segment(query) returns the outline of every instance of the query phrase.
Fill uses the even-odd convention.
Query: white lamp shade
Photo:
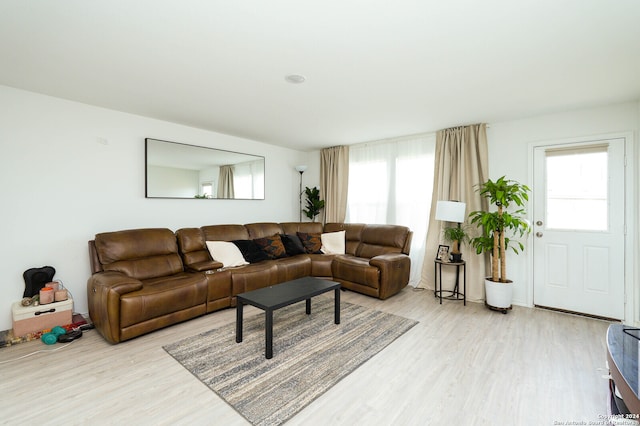
[[[299,165],[295,167],[296,171],[302,173],[307,170],[307,165]]]
[[[459,223],[465,222],[466,203],[462,202],[450,201],[438,201],[436,208],[436,220]]]

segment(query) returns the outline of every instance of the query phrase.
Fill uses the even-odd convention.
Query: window
[[[235,198],[242,199],[264,199],[264,162],[260,161],[253,161],[251,162],[242,163],[234,165],[234,182]]]
[[[420,281],[433,184],[435,140],[435,135],[429,135],[351,146],[349,153],[349,184],[347,206],[347,222],[356,223],[391,224],[407,226],[414,232],[410,255],[412,264],[410,282],[414,286]]]
[[[562,229],[604,231],[608,229],[608,160],[607,145],[599,145],[580,148],[551,149],[546,151],[546,213],[547,227],[553,229]]]
[[[212,192],[213,190],[213,186],[211,182],[205,182],[201,184],[201,194],[205,196],[207,198],[212,198],[213,194]]]

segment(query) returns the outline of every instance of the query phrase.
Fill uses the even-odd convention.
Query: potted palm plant
[[[444,228],[443,232],[443,236],[445,240],[452,243],[451,260],[453,262],[460,262],[462,259],[462,254],[460,250],[460,246],[468,240],[468,236],[466,230],[462,227],[459,226],[455,227],[448,227]]]
[[[522,238],[529,234],[531,230],[530,224],[524,217],[526,213],[524,207],[528,199],[529,187],[515,181],[507,179],[503,176],[494,182],[490,179],[479,186],[478,190],[481,196],[486,198],[490,204],[496,206],[498,210],[490,211],[475,211],[469,214],[470,223],[476,225],[481,231],[480,235],[471,239],[471,244],[478,254],[487,252],[491,254],[491,276],[485,279],[486,302],[489,307],[501,310],[504,314],[511,306],[513,290],[513,282],[507,278],[506,259],[506,253],[509,248],[516,254],[524,250],[524,244],[515,238]],[[514,204],[518,209],[512,212],[508,210]]]

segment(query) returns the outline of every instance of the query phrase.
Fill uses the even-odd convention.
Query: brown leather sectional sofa
[[[382,299],[386,299],[402,290],[408,283],[410,271],[409,251],[412,234],[408,227],[388,225],[348,224],[292,223],[257,223],[242,225],[215,225],[198,228],[184,228],[174,232],[168,229],[136,229],[97,234],[89,243],[92,274],[87,283],[89,314],[96,328],[108,342],[118,343],[164,327],[224,308],[235,306],[237,294],[307,276],[324,277],[341,283],[344,288]],[[276,235],[318,234],[345,230],[345,255],[306,253],[272,259],[237,267],[224,268],[223,264],[212,260],[205,241],[236,241],[253,240]]]

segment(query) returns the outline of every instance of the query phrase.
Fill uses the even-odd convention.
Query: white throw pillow
[[[345,254],[345,235],[346,231],[339,231],[335,232],[325,233],[321,234],[321,238],[322,244],[321,251],[326,254]]]
[[[250,264],[244,258],[236,245],[230,242],[220,241],[205,241],[212,258],[217,261],[223,263],[223,267],[229,267],[240,266]]]

